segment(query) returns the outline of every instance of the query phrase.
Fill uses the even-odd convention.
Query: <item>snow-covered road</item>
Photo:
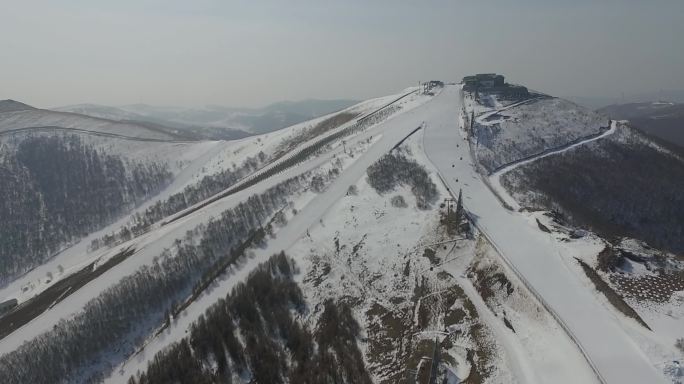
[[[616,316],[600,303],[587,286],[568,268],[563,259],[571,256],[561,254],[555,239],[531,225],[522,215],[505,209],[487,186],[475,169],[464,133],[457,127],[462,103],[459,86],[449,86],[431,102],[436,113],[426,120],[426,130],[424,136],[424,146],[428,157],[452,191],[463,190],[464,204],[480,228],[509,264],[552,312],[569,334],[576,342],[602,381],[606,383],[657,383],[665,381],[643,352],[624,330]],[[558,369],[557,382],[577,382],[572,376],[567,377],[565,369]]]
[[[617,128],[618,122],[611,119],[610,128],[597,135],[592,135],[592,136],[562,147],[547,151],[543,153],[521,160],[509,164],[501,168],[489,176],[489,181],[491,186],[503,201],[516,210],[520,208],[519,204],[512,198],[501,184],[501,176],[521,166],[538,160],[550,156],[559,154],[580,146],[606,137],[615,133]]]

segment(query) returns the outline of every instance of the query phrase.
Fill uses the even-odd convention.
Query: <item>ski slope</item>
[[[464,133],[458,128],[459,112],[462,104],[459,87],[446,87],[440,96],[441,102],[450,107],[444,108],[427,122],[424,140],[424,144],[427,155],[451,190],[463,189],[464,203],[473,220],[512,268],[553,314],[577,344],[595,371],[600,381],[606,383],[659,383],[665,381],[643,352],[621,327],[619,320],[597,300],[588,287],[581,282],[568,268],[563,259],[572,256],[562,254],[554,239],[530,224],[522,215],[508,210],[501,204],[476,171]],[[559,377],[557,381],[567,381],[568,378]]]

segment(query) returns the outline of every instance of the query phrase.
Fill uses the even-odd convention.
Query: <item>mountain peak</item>
[[[35,109],[35,108],[26,104],[10,99],[0,100],[0,112],[9,112]]]

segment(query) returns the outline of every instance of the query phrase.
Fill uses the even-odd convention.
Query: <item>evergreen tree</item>
[[[463,210],[462,193],[462,189],[459,189],[459,194],[457,202],[455,217],[455,223],[457,231],[458,232],[459,231],[460,223],[462,222],[463,218]]]

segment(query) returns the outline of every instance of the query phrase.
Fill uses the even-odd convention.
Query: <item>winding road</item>
[[[519,167],[549,156],[556,155],[567,151],[582,145],[610,136],[616,132],[618,124],[616,120],[611,120],[609,129],[603,131],[597,134],[574,141],[563,146],[545,151],[513,162],[505,165],[494,171],[488,178],[491,187],[498,196],[501,199],[516,210],[520,209],[519,204],[508,193],[501,183],[501,176]]]

